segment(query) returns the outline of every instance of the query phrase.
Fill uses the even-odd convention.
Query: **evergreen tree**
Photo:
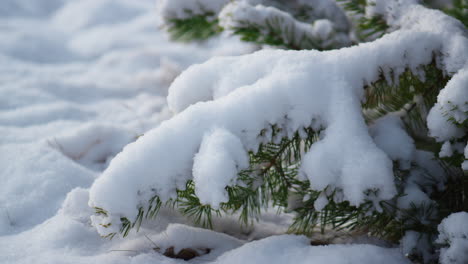
[[[188,70],[172,84],[168,100],[172,109],[179,113],[170,121],[144,136],[115,159],[103,177],[96,182],[91,191],[91,204],[97,209],[93,221],[101,233],[111,237],[120,231],[125,237],[133,227],[138,228],[144,219],[156,217],[161,206],[173,206],[202,226],[212,227],[212,216],[239,213],[241,222],[248,224],[255,220],[267,206],[295,214],[294,222],[290,227],[290,233],[310,234],[317,228],[343,230],[370,234],[401,245],[403,252],[416,263],[438,262],[440,251],[445,253],[440,259],[444,263],[468,260],[439,249],[451,245],[450,239],[441,238],[439,224],[451,214],[468,210],[468,74],[467,3],[463,0],[440,6],[430,2],[419,4],[415,1],[345,0],[245,1],[211,0],[168,0],[160,3],[166,29],[174,41],[202,41],[215,36],[236,35],[242,40],[269,50],[238,58],[219,58]],[[272,78],[278,82],[277,86],[299,91],[300,79],[317,81],[303,86],[325,85],[323,91],[314,88],[313,95],[336,105],[313,108],[310,113],[296,106],[308,101],[303,98],[276,116],[258,117],[252,112],[240,113],[255,117],[239,117],[229,99],[244,95],[236,90],[256,90],[248,95],[259,97],[256,112],[285,107],[281,102],[264,92]],[[309,78],[294,71],[309,58],[318,60],[305,69],[312,75],[327,68],[341,78],[321,81],[320,76]],[[149,165],[150,158],[128,158],[138,152],[150,152],[154,150],[162,153],[171,152],[170,164]],[[339,60],[333,54],[358,64],[360,55],[365,65],[334,66]],[[129,173],[141,174],[133,188],[122,184],[133,179],[121,180]],[[202,115],[209,106],[219,111],[222,121]],[[132,196],[115,197],[109,194],[129,187]],[[199,129],[201,134],[181,145],[176,144],[184,135],[197,134]],[[358,117],[351,115],[355,106],[353,97],[359,102]],[[224,64],[223,75],[232,75],[232,79],[216,76]],[[354,48],[318,53],[312,50],[323,51],[355,46],[364,43]],[[366,68],[349,74],[340,69]],[[274,77],[282,74],[296,76],[286,80]],[[239,123],[239,130],[232,129],[226,122]],[[292,52],[271,50],[271,46],[283,50],[303,50]],[[367,135],[372,143],[360,138],[360,133]],[[337,150],[336,144],[343,144],[343,153]],[[155,160],[164,154],[148,154]],[[311,105],[321,103],[310,97]],[[349,83],[361,85],[357,87],[346,87]],[[348,116],[334,113],[350,111]],[[446,14],[429,8],[441,8]],[[244,109],[251,109],[248,100]],[[127,209],[136,214],[125,214]],[[250,122],[237,122],[243,118]]]

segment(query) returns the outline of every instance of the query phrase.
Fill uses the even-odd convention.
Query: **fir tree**
[[[468,121],[468,87],[466,61],[462,61],[456,70],[445,62],[452,54],[443,54],[446,50],[436,46],[428,60],[413,66],[412,54],[403,54],[408,61],[396,67],[385,64],[377,66],[378,76],[370,81],[363,79],[361,108],[365,123],[378,147],[384,150],[393,162],[391,166],[395,190],[389,198],[383,189],[371,188],[364,190],[363,199],[356,202],[347,194],[346,185],[332,184],[323,188],[311,187],[311,178],[303,175],[305,154],[323,139],[329,125],[319,121],[291,130],[287,118],[278,123],[266,123],[248,152],[248,165],[233,158],[237,171],[236,179],[228,179],[224,189],[226,196],[219,204],[210,203],[210,198],[201,197],[196,183],[198,172],[188,170],[186,175],[174,180],[177,187],[174,193],[166,196],[166,186],[148,183],[150,187],[139,190],[140,201],[135,204],[136,218],[118,214],[120,222],[109,220],[114,212],[96,197],[103,188],[98,181],[92,191],[96,213],[95,222],[102,227],[100,233],[113,237],[119,230],[125,237],[133,227],[138,228],[144,219],[156,217],[161,206],[173,206],[202,226],[212,227],[212,216],[239,213],[241,222],[248,224],[255,220],[267,206],[295,214],[294,222],[289,229],[290,233],[310,234],[318,228],[323,231],[330,229],[369,234],[396,243],[401,243],[409,258],[417,263],[437,262],[442,241],[438,240],[438,226],[444,218],[455,212],[468,211],[468,163],[467,159]],[[458,0],[449,5],[440,7],[448,16],[428,9],[434,6],[428,2],[425,7],[406,1],[325,0],[295,1],[262,0],[262,5],[251,4],[247,1],[182,1],[163,2],[162,10],[166,29],[174,41],[202,41],[221,34],[237,35],[241,40],[256,44],[258,48],[269,47],[296,50],[331,50],[366,42],[371,44],[398,30],[415,30],[399,21],[394,21],[396,16],[406,12],[405,8],[415,9],[414,14],[405,13],[406,19],[419,19],[418,12],[435,12],[440,24],[465,39],[459,43],[468,44],[466,26],[466,1]],[[403,149],[393,153],[392,146],[386,146],[385,137],[390,131],[415,148],[405,154]],[[221,130],[204,136],[202,142],[192,148],[201,156],[206,144],[207,156],[215,133],[227,133],[229,139],[232,132]],[[458,86],[458,102],[441,101],[449,88]],[[442,129],[435,116],[444,118],[447,122],[447,134],[437,132]],[[190,103],[175,106],[178,111],[186,110]],[[237,145],[237,138],[235,134],[227,145]],[[222,155],[238,157],[227,150]],[[199,101],[211,101],[201,95]],[[463,51],[468,52],[468,47],[459,47]]]

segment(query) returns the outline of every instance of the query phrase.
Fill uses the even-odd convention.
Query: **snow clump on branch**
[[[309,151],[303,156],[300,174],[303,179],[308,179],[313,190],[321,191],[329,188],[336,191],[341,198],[357,206],[369,199],[377,205],[379,201],[391,199],[396,193],[391,158],[406,159],[406,156],[394,156],[390,149],[377,145],[371,135],[362,115],[361,103],[364,98],[364,85],[378,80],[382,69],[387,76],[392,72],[403,72],[405,68],[417,73],[423,65],[429,64],[435,58],[443,71],[453,77],[439,96],[438,101],[428,118],[428,124],[433,136],[440,135],[435,128],[446,127],[448,112],[438,110],[451,98],[449,102],[458,103],[453,96],[466,98],[468,90],[462,88],[467,74],[468,38],[457,20],[451,19],[437,11],[427,9],[410,1],[400,1],[391,11],[399,16],[391,16],[391,24],[401,28],[375,41],[348,48],[324,52],[306,51],[263,50],[250,55],[214,58],[201,65],[192,66],[180,75],[171,85],[168,97],[169,107],[178,114],[130,144],[112,160],[108,169],[95,182],[90,191],[90,206],[104,208],[109,214],[92,217],[95,226],[117,224],[122,217],[135,221],[139,208],[147,208],[149,199],[156,195],[164,202],[177,196],[176,189],[185,190],[186,182],[195,178],[195,188],[212,188],[214,193],[224,193],[224,187],[234,181],[233,176],[245,163],[239,157],[246,155],[248,151],[255,152],[265,139],[260,136],[261,131],[275,125],[281,129],[280,137],[292,137],[294,133],[308,127],[321,132],[321,139],[312,145]],[[203,155],[214,143],[206,133],[222,127],[224,136],[220,141],[233,146],[216,158],[220,160],[207,167],[200,164],[208,164],[211,155]],[[200,167],[215,173],[224,169],[226,175],[214,178],[211,182],[197,180]],[[454,118],[462,121],[466,119],[466,112],[454,112]],[[224,198],[205,198],[211,204],[226,201]],[[449,130],[441,140],[456,136],[456,130]],[[98,229],[104,235],[116,229]],[[407,138],[396,132],[400,139],[406,142]],[[442,23],[434,28],[434,20]],[[202,182],[211,186],[198,186]],[[233,160],[240,165],[233,167]]]

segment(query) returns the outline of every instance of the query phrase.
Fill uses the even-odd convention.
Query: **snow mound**
[[[84,29],[93,26],[98,26],[108,24],[113,24],[128,20],[131,20],[141,14],[143,8],[152,7],[143,1],[138,4],[139,2],[124,0],[114,1],[116,0],[82,0],[80,1],[69,1],[61,8],[56,12],[52,18],[52,23],[62,30],[68,32],[72,32]],[[112,9],[112,13],[108,11]]]
[[[109,161],[129,143],[134,141],[138,135],[131,131],[119,127],[93,124],[79,129],[70,134],[70,132],[62,136],[55,137],[49,141],[49,144],[71,159],[89,168],[93,168],[96,170],[103,170],[107,165]]]
[[[373,245],[339,245],[317,246],[311,246],[309,241],[306,237],[286,235],[274,236],[257,241],[251,242],[239,248],[226,253],[217,259],[214,263],[221,263],[225,264],[234,263],[279,263],[318,263],[338,264],[353,263],[368,263],[397,264],[411,263],[396,249],[381,248]]]
[[[439,235],[437,242],[448,246],[441,249],[440,259],[439,259],[442,264],[457,263],[455,264],[468,263],[468,212],[460,212],[458,213],[454,213],[445,218],[438,227]]]
[[[220,203],[228,201],[228,196],[225,190],[226,186],[234,185],[238,173],[243,169],[248,168],[249,162],[248,156],[242,145],[241,140],[225,129],[218,128],[206,134],[203,138],[199,151],[194,158],[193,173],[195,184],[195,191],[201,202],[205,204],[210,204],[216,209]]]
[[[64,199],[65,195],[75,187],[88,187],[94,180],[96,176],[94,173],[78,165],[47,145],[43,142],[17,145],[19,144],[10,144],[0,145],[0,166],[2,170],[0,177],[1,184],[0,189],[0,235],[14,234],[23,231],[40,223],[53,216],[60,207]]]
[[[210,14],[213,19],[215,16],[229,0],[193,0],[189,1],[183,0],[161,0],[159,4],[160,11],[162,16],[167,20],[174,19],[184,19],[192,17],[194,15],[206,15]]]

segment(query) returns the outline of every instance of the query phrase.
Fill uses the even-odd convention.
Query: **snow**
[[[398,197],[397,202],[397,208],[405,210],[415,207],[420,208],[425,208],[436,205],[429,197],[434,191],[444,191],[448,175],[434,157],[433,153],[419,150],[415,150],[412,161],[412,165],[409,169],[409,173],[405,181],[403,196]],[[438,210],[434,209],[427,213],[421,213],[413,216],[421,222],[426,223],[436,216]],[[419,249],[418,251],[424,252],[428,250]],[[437,186],[431,187],[435,182]],[[404,214],[399,217],[405,217]],[[421,234],[422,237],[425,234]]]
[[[325,19],[333,22],[335,28],[339,31],[345,32],[349,31],[350,23],[344,12],[337,2],[332,0],[297,0],[296,2],[301,5],[311,8],[313,13],[315,16],[314,20],[320,20]]]
[[[105,19],[99,16],[115,9],[125,11],[128,1],[47,1],[38,5],[29,1],[7,1],[0,4],[1,10],[9,14],[1,17],[0,62],[0,91],[2,95],[0,102],[0,162],[2,169],[0,173],[2,184],[0,192],[0,234],[13,236],[29,230],[53,217],[70,191],[77,187],[88,188],[110,159],[126,145],[147,130],[170,116],[164,98],[166,88],[161,81],[168,77],[161,73],[160,79],[144,80],[139,76],[151,71],[165,69],[159,67],[164,51],[153,54],[146,53],[156,39],[163,39],[154,30],[149,32],[142,29],[143,23],[139,23],[140,34],[148,36],[146,42],[141,39],[129,46],[117,48],[117,42],[108,41],[109,46],[93,57],[85,56],[69,46],[77,34],[84,33],[95,28],[127,20],[131,22],[147,15],[147,8],[152,6],[151,2],[141,3],[131,16],[118,17],[123,13]],[[80,26],[68,24],[70,13],[80,16]],[[129,54],[147,57],[136,69],[135,62],[141,58],[132,59]],[[112,56],[113,68],[102,64]],[[182,68],[187,66],[187,61],[176,62]],[[144,27],[156,22],[146,19]],[[199,60],[209,56],[201,53]],[[122,24],[115,24],[115,28],[122,28]],[[134,68],[129,74],[126,68]],[[74,28],[64,28],[68,25]]]
[[[398,197],[397,207],[403,209],[409,209],[413,206],[420,207],[424,205],[430,205],[431,201],[425,192],[424,192],[415,184],[410,183],[406,186],[404,191],[405,195],[399,198]]]
[[[451,143],[449,141],[445,141],[447,142],[444,142],[441,148],[441,152],[440,150],[439,155],[441,157],[451,157],[453,155],[453,151]]]
[[[410,163],[413,159],[413,155],[415,148],[413,139],[407,134],[399,117],[395,115],[387,115],[375,121],[375,122],[370,128],[370,133],[378,147],[384,151],[392,160],[400,162],[399,166],[403,169],[407,169],[410,167]]]
[[[447,141],[451,139],[461,137],[464,133],[463,129],[458,127],[446,117],[447,112],[444,111],[443,107],[437,104],[430,110],[427,120],[427,124],[430,131],[430,135],[438,141]]]
[[[257,135],[271,123],[282,127],[285,136],[312,124],[317,128],[324,128],[323,139],[316,143],[304,157],[301,171],[310,179],[312,189],[322,190],[329,186],[343,190],[344,198],[356,206],[366,199],[382,200],[391,198],[395,194],[391,159],[373,142],[361,113],[360,102],[363,91],[361,84],[371,82],[377,78],[380,65],[390,68],[401,68],[407,66],[414,69],[421,64],[429,63],[433,53],[447,43],[445,33],[441,36],[430,32],[401,30],[387,35],[375,42],[330,52],[265,50],[247,56],[216,58],[201,65],[193,66],[176,78],[169,90],[168,101],[170,109],[180,113],[126,147],[124,151],[113,160],[109,168],[94,184],[91,190],[91,205],[106,208],[115,214],[114,219],[105,220],[112,222],[122,216],[135,219],[137,211],[135,205],[144,204],[155,193],[164,201],[175,196],[175,188],[183,188],[185,182],[192,178],[193,158],[199,147],[204,133],[215,127],[223,127],[239,138],[246,150],[255,151],[260,143]],[[366,197],[363,192],[370,189],[379,189],[379,197]],[[128,174],[135,175],[132,179],[127,178]],[[421,43],[417,47],[412,43]]]
[[[462,164],[462,166],[463,170],[468,171],[468,144],[467,144],[464,151],[465,160]]]
[[[283,38],[286,43],[287,41],[288,29],[292,32],[296,33],[292,40],[288,41],[297,42],[304,35],[312,35],[312,26],[306,23],[298,22],[288,13],[272,7],[268,7],[261,5],[253,6],[246,2],[231,2],[223,8],[219,15],[220,21],[220,25],[224,28],[239,28],[246,25],[248,26],[253,25],[264,28],[265,32],[267,25],[276,19],[282,21],[281,26],[285,25],[282,31],[284,34]]]
[[[468,81],[468,68],[465,67],[454,75],[447,84],[445,88],[438,94],[438,101],[433,109],[439,108],[439,110],[432,113],[428,118],[428,122],[434,122],[431,118],[436,115],[436,113],[442,114],[446,113],[453,117],[454,121],[458,123],[463,123],[468,117],[468,97],[468,92],[466,88],[466,84]],[[434,126],[438,125],[431,123],[430,128],[432,134],[440,140],[446,140],[451,138],[449,137],[460,137],[458,130],[444,132],[440,131]]]
[[[67,1],[63,0],[50,0],[46,2],[32,2],[28,0],[5,0],[0,7],[0,16],[9,18],[16,17],[43,17],[49,15],[56,10]]]
[[[60,151],[64,155],[86,167],[94,169],[98,171],[105,169],[107,166],[109,161],[129,143],[134,141],[138,136],[135,132],[119,127],[108,125],[89,124],[74,131],[66,133],[63,135],[59,135],[48,141],[49,145]]]
[[[318,42],[324,47],[333,45],[339,47],[349,45],[350,41],[347,35],[343,33],[339,33],[335,32],[333,22],[326,19],[318,19],[312,24],[301,22],[296,20],[288,13],[271,6],[256,5],[254,6],[244,1],[235,1],[226,5],[219,14],[219,25],[225,29],[234,31],[240,28],[247,28],[254,27],[265,33],[272,33],[271,25],[278,25],[280,28],[281,39],[285,43],[299,47],[303,46],[303,41],[313,41]]]
[[[440,153],[444,156],[450,156],[453,151],[448,148],[450,140],[462,137],[465,133],[462,127],[458,127],[455,123],[462,124],[468,119],[468,89],[466,89],[466,84],[468,81],[468,62],[465,67],[454,75],[447,84],[445,88],[438,94],[437,102],[431,110],[427,118],[428,127],[430,131],[430,135],[438,141],[444,142]],[[461,167],[465,170],[468,170],[468,162],[465,160]],[[465,150],[465,157],[466,159],[468,156]],[[448,117],[454,120],[447,121]],[[468,143],[464,142],[465,146],[468,147]],[[468,47],[468,42],[463,46]],[[467,55],[461,55],[462,58]]]
[[[337,31],[344,32],[349,31],[350,25],[343,11],[333,0],[297,0],[290,3],[282,3],[278,1],[264,0],[238,0],[234,1],[224,0],[161,0],[158,4],[161,16],[162,16],[166,25],[171,24],[173,19],[186,19],[199,15],[206,16],[207,20],[212,20],[218,17],[221,21],[221,25],[228,26],[233,26],[233,23],[238,23],[231,20],[230,16],[235,15],[240,15],[248,21],[253,20],[260,21],[254,17],[241,15],[239,8],[252,14],[254,13],[262,18],[272,15],[284,19],[291,21],[292,18],[285,13],[277,9],[283,7],[287,10],[289,5],[294,8],[301,7],[305,7],[311,10],[312,17],[306,22],[312,22],[318,20],[332,20]],[[319,32],[323,32],[325,26],[321,23]],[[299,28],[308,25],[299,23]],[[263,5],[273,6],[273,8],[265,8]],[[260,23],[264,24],[265,20]],[[342,41],[346,41],[345,37]]]
[[[41,2],[8,0],[0,4],[0,90],[0,179],[0,263],[146,263],[150,262],[169,263],[175,262],[155,252],[130,256],[113,251],[126,241],[115,239],[111,241],[101,238],[89,219],[94,211],[88,205],[90,186],[112,158],[127,144],[172,115],[166,105],[167,87],[180,72],[193,63],[201,62],[214,55],[243,54],[253,49],[232,39],[225,40],[214,39],[200,46],[175,44],[167,41],[163,33],[157,31],[158,18],[153,1],[89,0],[72,1],[50,0]],[[168,209],[162,209],[164,216],[146,232],[155,236],[166,229],[168,223],[186,222],[181,216]],[[220,243],[217,248],[227,247],[228,243]],[[145,241],[141,235],[134,239]],[[271,224],[271,229],[277,229],[277,225]]]
[[[401,133],[398,120],[389,120],[376,125],[374,134],[368,133],[358,106],[362,95],[361,83],[373,81],[379,74],[373,67],[380,65],[415,68],[417,64],[429,62],[432,51],[442,49],[448,57],[441,58],[448,73],[455,72],[457,77],[440,97],[439,103],[442,108],[450,101],[459,106],[466,94],[462,87],[467,71],[459,71],[465,58],[464,38],[449,30],[444,37],[455,41],[442,41],[430,29],[393,34],[376,43],[328,53],[310,52],[264,51],[247,56],[225,57],[253,52],[253,47],[224,36],[196,45],[185,45],[168,42],[164,33],[156,29],[161,19],[186,17],[183,6],[200,14],[208,9],[217,15],[226,1],[195,0],[191,1],[160,1],[164,17],[160,19],[154,0],[53,0],[41,1],[5,0],[0,5],[0,159],[0,263],[134,263],[187,263],[183,260],[167,258],[162,253],[170,247],[176,252],[183,248],[210,249],[209,253],[190,261],[197,263],[409,263],[398,249],[354,244],[312,247],[306,237],[289,235],[271,236],[286,233],[292,215],[279,216],[271,212],[264,213],[257,224],[247,227],[240,226],[237,215],[221,219],[213,218],[215,232],[197,228],[171,207],[163,207],[156,220],[144,222],[138,234],[132,231],[127,238],[104,239],[99,235],[120,229],[115,220],[124,215],[134,219],[136,206],[153,195],[152,188],[165,200],[190,179],[195,181],[196,191],[202,201],[215,207],[227,199],[223,188],[237,183],[236,172],[247,167],[247,151],[258,148],[258,131],[274,123],[283,124],[285,135],[310,124],[319,129],[324,129],[322,142],[309,152],[302,172],[315,182],[313,188],[322,189],[330,185],[343,189],[343,197],[357,204],[367,198],[386,199],[394,195],[391,159],[405,161],[411,157],[433,171],[440,170],[427,153],[411,152],[412,142]],[[443,257],[461,257],[453,253],[465,243],[447,227],[456,217],[451,216],[440,226],[441,236],[456,240],[444,252]],[[394,137],[404,144],[407,151],[399,154],[377,137]],[[328,35],[331,25],[326,20],[317,20],[313,25],[318,35]],[[109,217],[96,216],[89,203],[109,209]],[[362,191],[371,188],[380,188],[379,197],[362,197]],[[335,13],[329,2],[317,8],[328,15],[327,20]],[[409,178],[416,183],[424,180],[424,172],[417,171]],[[335,113],[326,105],[342,102],[341,112]],[[339,72],[350,72],[339,79],[330,79]],[[453,112],[455,120],[466,118],[459,112]],[[335,164],[319,163],[330,158],[336,159]],[[325,176],[315,178],[315,171],[323,171]],[[433,125],[440,124],[439,116],[436,112]],[[303,0],[303,4],[320,3],[314,0]],[[332,25],[340,29],[347,21]],[[336,65],[325,71],[323,65]],[[110,229],[99,225],[113,223]],[[224,71],[231,71],[231,78],[224,75]],[[323,151],[325,156],[319,158],[318,151]],[[210,8],[201,10],[199,3]],[[405,54],[414,54],[412,58],[405,58]]]
[[[205,261],[207,257],[214,259],[226,252],[237,248],[243,245],[245,242],[225,234],[216,232],[209,230],[178,224],[170,224],[165,231],[155,236],[149,237],[152,242],[160,248],[159,251],[164,252],[168,247],[173,247],[176,253],[184,248],[207,249],[211,250],[209,256],[204,256]]]
[[[204,135],[199,152],[194,156],[193,174],[195,185],[195,192],[197,196],[202,204],[210,204],[213,208],[217,208],[220,203],[228,201],[228,196],[225,190],[226,186],[234,185],[238,173],[242,170],[248,168],[249,164],[248,154],[243,147],[240,139],[235,136],[225,129],[220,128],[216,128]]]
[[[85,28],[118,23],[122,21],[131,20],[140,14],[141,14],[141,9],[149,7],[148,3],[140,3],[135,1],[125,0],[114,1],[110,0],[104,1],[82,0],[83,1],[69,2],[67,4],[52,16],[52,23],[58,28],[67,32],[73,32],[85,29]],[[88,10],[88,12],[83,14],[75,10]],[[108,12],[112,9],[112,13]]]
[[[445,183],[447,180],[447,174],[439,162],[435,159],[434,154],[428,151],[417,150],[415,151],[414,162],[418,167],[411,170],[411,175],[407,178],[408,181],[420,186],[428,186],[431,180],[437,182],[437,188],[439,192],[445,189]],[[432,190],[425,190],[426,193],[430,194]]]
[[[96,176],[94,173],[66,158],[43,142],[20,144],[4,144],[0,146],[0,166],[2,170],[0,177],[1,184],[0,189],[0,235],[8,235],[18,233],[28,229],[44,221],[55,214],[60,207],[65,195],[75,187],[87,187],[92,183]]]
[[[440,259],[440,263],[444,264],[453,263],[465,263],[468,259],[468,212],[457,212],[459,213],[454,213],[445,218],[438,227],[439,235],[437,242],[449,247],[443,247],[441,250]]]
[[[172,196],[174,190],[191,177],[192,161],[204,133],[214,126],[224,127],[240,138],[247,150],[255,150],[258,145],[257,134],[268,124],[284,124],[285,133],[291,133],[299,128],[310,124],[309,116],[315,116],[318,124],[323,124],[322,118],[333,124],[325,134],[325,139],[311,151],[318,154],[323,161],[317,161],[318,171],[325,171],[325,174],[313,174],[322,179],[315,178],[313,187],[320,190],[331,184],[340,186],[349,185],[347,196],[356,204],[364,198],[361,192],[366,189],[382,188],[381,197],[391,197],[394,193],[392,180],[391,162],[381,150],[377,148],[368,134],[360,112],[359,99],[348,101],[361,91],[348,86],[359,88],[361,81],[357,77],[356,69],[350,71],[349,78],[356,83],[348,84],[343,81],[338,81],[339,85],[332,85],[328,80],[333,79],[333,71],[321,70],[316,62],[324,60],[327,53],[278,51],[261,51],[249,56],[236,58],[236,63],[226,64],[233,58],[223,58],[215,59],[197,67],[193,67],[176,79],[172,85],[169,96],[169,106],[176,111],[181,111],[188,103],[170,99],[178,99],[171,96],[172,91],[189,91],[195,87],[200,87],[202,95],[211,90],[217,90],[218,100],[192,105],[169,121],[165,122],[157,129],[147,133],[114,159],[109,169],[96,182],[91,193],[93,205],[107,208],[111,211],[134,218],[134,205],[145,201],[152,194],[143,191],[138,197],[134,195],[136,190],[146,190],[149,182],[154,182],[150,188],[156,188],[159,196],[164,200]],[[346,157],[343,161],[343,177],[333,172],[340,161],[322,154],[342,153]],[[393,51],[401,54],[379,53],[387,63],[396,62],[394,57],[402,57],[403,50],[393,49]],[[226,75],[217,74],[221,68],[241,77],[244,72],[249,73],[246,79],[232,79]],[[307,83],[318,83],[332,87],[333,95],[328,95],[319,84],[312,90]],[[116,189],[123,201],[105,198],[105,193],[113,193]],[[353,64],[343,63],[333,67],[337,67],[336,71],[345,72]],[[345,49],[336,52],[344,52],[342,56],[332,56],[341,61],[352,53]],[[344,110],[334,111],[327,105],[336,105],[339,100]],[[393,45],[401,45],[402,41],[394,35],[389,37]],[[371,78],[376,78],[377,72],[369,72],[364,68],[360,69]],[[259,81],[249,86],[251,80],[262,77],[266,70],[266,76]],[[130,181],[125,175],[130,173],[138,175]],[[279,75],[275,72],[285,72],[290,73],[288,78]],[[164,152],[157,149],[172,149],[174,155]],[[252,72],[259,65],[266,65],[265,69]],[[149,171],[159,171],[157,179]],[[172,161],[180,165],[176,167],[168,166]],[[374,178],[377,169],[382,178]],[[285,114],[288,116],[288,123],[283,123]],[[316,98],[315,104],[311,104],[310,98]],[[389,50],[387,42],[380,42]],[[202,77],[206,75],[213,77],[208,80]],[[327,160],[336,160],[327,166]],[[320,145],[329,149],[323,152]],[[359,61],[365,61],[366,57],[360,57]],[[306,172],[313,168],[303,167]],[[338,180],[328,177],[330,173]],[[185,139],[183,146],[179,138]],[[343,142],[355,141],[350,145]],[[314,158],[306,155],[305,160]],[[234,87],[241,87],[229,93]],[[346,128],[348,134],[341,133]],[[244,68],[237,65],[249,65]],[[285,89],[293,86],[297,89]],[[318,96],[309,96],[315,92]],[[250,113],[247,119],[244,113]],[[304,72],[315,72],[308,75]],[[345,183],[347,177],[351,181]],[[295,102],[299,99],[305,102]],[[355,155],[362,152],[362,156]],[[363,164],[355,166],[351,164]]]

